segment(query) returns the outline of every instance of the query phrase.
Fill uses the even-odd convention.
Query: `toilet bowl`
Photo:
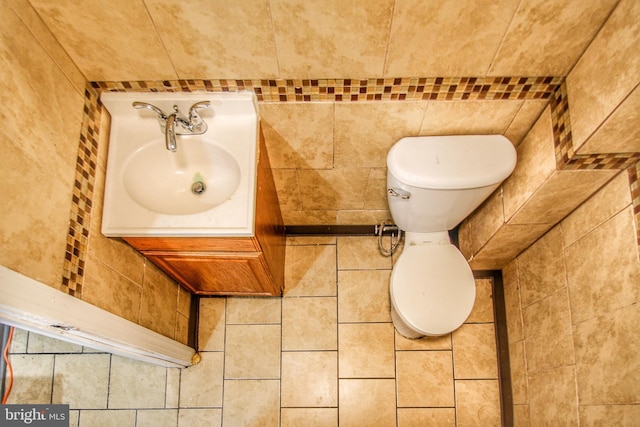
[[[448,334],[461,326],[472,311],[476,293],[473,273],[465,257],[450,241],[448,231],[454,228],[487,198],[515,168],[516,152],[510,141],[501,135],[466,135],[460,136],[408,137],[400,140],[392,147],[387,156],[387,192],[390,211],[397,226],[405,232],[405,246],[393,268],[390,283],[391,315],[395,327],[404,337],[415,338]]]
[[[472,270],[464,257],[456,247],[450,243],[433,243],[422,245],[410,245],[405,247],[393,269],[390,283],[391,309],[392,320],[397,330],[404,336],[410,338],[418,338],[424,336],[436,336],[446,334],[460,327],[470,314],[474,304],[476,291]]]

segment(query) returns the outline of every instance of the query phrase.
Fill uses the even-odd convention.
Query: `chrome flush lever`
[[[394,197],[398,197],[404,200],[406,200],[410,198],[411,197],[411,193],[407,191],[399,189],[392,188],[388,188],[387,191],[389,195]]]

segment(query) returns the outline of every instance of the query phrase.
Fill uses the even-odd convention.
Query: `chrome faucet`
[[[133,102],[132,106],[136,109],[148,109],[156,113],[161,129],[165,136],[165,144],[168,151],[175,152],[177,149],[176,135],[199,135],[205,133],[208,128],[206,122],[202,119],[197,110],[210,107],[210,101],[201,101],[194,104],[190,107],[188,117],[181,115],[177,105],[173,105],[173,113],[167,115],[159,108],[151,104],[143,102]],[[177,128],[176,123],[179,125]]]
[[[177,113],[173,113],[167,117],[165,125],[165,142],[167,150],[174,152],[176,151],[177,147],[176,137],[175,132],[175,121]]]

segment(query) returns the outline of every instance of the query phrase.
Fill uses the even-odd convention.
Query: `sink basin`
[[[166,149],[164,140],[158,139],[147,144],[135,151],[125,163],[123,169],[123,181],[125,189],[131,198],[149,210],[164,214],[180,215],[204,212],[228,200],[238,187],[240,180],[240,167],[234,158],[224,149],[214,144],[207,143],[197,136],[177,137],[179,149],[172,153]]]
[[[126,92],[102,92],[100,100],[111,116],[102,221],[102,233],[109,237],[139,237],[162,236],[172,237],[213,236],[254,236],[258,145],[258,122],[257,105],[254,92],[218,93],[203,92],[173,93]],[[149,108],[135,109],[132,102],[142,102],[151,104],[166,113],[172,113],[175,105],[183,117],[187,116],[191,106],[208,101],[210,107],[199,109],[200,118],[207,124],[205,133],[191,135],[177,134],[176,139],[176,152],[169,151],[166,146],[165,136],[156,113]]]

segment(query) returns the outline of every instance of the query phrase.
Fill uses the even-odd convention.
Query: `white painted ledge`
[[[194,349],[74,297],[66,294],[0,265],[0,322],[9,325],[76,344],[111,353],[168,367],[186,367],[191,365]]]

